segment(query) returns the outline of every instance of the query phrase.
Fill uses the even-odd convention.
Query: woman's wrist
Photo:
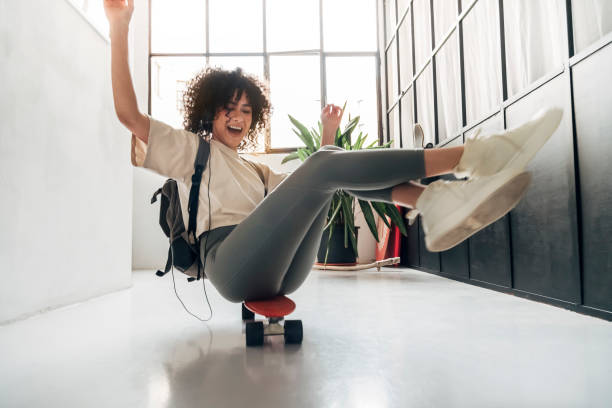
[[[111,38],[114,36],[119,36],[126,35],[129,31],[129,22],[115,22],[111,24],[110,25],[109,33]]]

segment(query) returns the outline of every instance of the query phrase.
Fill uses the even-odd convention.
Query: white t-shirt
[[[212,138],[210,145],[210,156],[202,178],[200,189],[196,232],[197,236],[209,229],[209,195],[211,205],[210,209],[212,220],[210,229],[238,224],[247,217],[264,198],[265,194],[270,192],[287,177],[290,173],[276,173],[265,164],[248,160],[240,156],[236,151]],[[188,217],[188,201],[195,160],[199,143],[199,136],[186,130],[174,128],[149,116],[150,122],[150,131],[147,145],[132,135],[132,163],[152,170],[161,175],[172,178],[177,181],[184,222],[187,229]],[[208,188],[210,175],[210,195]]]

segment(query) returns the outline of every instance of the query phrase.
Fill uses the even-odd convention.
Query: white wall
[[[0,104],[0,237],[0,324],[56,307],[127,287],[131,284],[131,221],[132,175],[129,159],[129,136],[115,118],[111,92],[109,44],[65,1],[0,1],[0,77],[2,93]]]
[[[168,240],[161,230],[158,223],[159,211],[159,202],[153,205],[149,204],[152,193],[161,186],[166,179],[145,169],[134,168],[133,226],[133,239],[132,248],[134,269],[160,269],[165,265],[168,247]],[[132,28],[134,32],[134,82],[140,109],[147,112],[148,104],[148,2],[143,0],[136,0]],[[375,257],[375,241],[370,232],[359,207],[356,211],[356,225],[361,227],[358,239],[359,262],[371,262]],[[267,164],[273,169],[280,172],[291,172],[301,163],[298,159],[282,165],[280,163],[287,154],[269,154],[267,155],[255,155],[246,157]]]

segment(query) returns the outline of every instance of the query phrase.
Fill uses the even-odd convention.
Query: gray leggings
[[[336,190],[343,189],[359,199],[392,203],[391,192],[393,186],[425,176],[424,156],[423,150],[383,149],[347,151],[337,146],[326,145],[312,155],[259,203],[252,213],[238,225],[221,227],[201,234],[201,254],[207,277],[223,297],[232,302],[269,298],[281,294],[291,294],[303,283],[312,268],[321,239],[331,201]]]

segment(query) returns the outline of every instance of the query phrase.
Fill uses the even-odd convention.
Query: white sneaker
[[[518,170],[523,170],[538,151],[546,142],[558,127],[564,111],[558,107],[538,112],[530,121],[514,129],[495,134],[485,135],[478,129],[474,135],[466,139],[464,147],[464,152],[458,164],[453,170],[455,177],[460,178],[468,177],[477,178],[492,175],[504,169],[511,168]]]
[[[413,127],[413,140],[414,148],[417,149],[423,148],[425,147],[424,138],[424,132],[420,124],[419,123],[415,123]]]
[[[417,218],[420,213],[419,210],[415,209],[410,209],[405,215],[405,219],[409,220],[408,221],[408,226],[412,226],[416,221]]]
[[[530,173],[510,168],[491,176],[483,177],[479,179],[449,181],[439,180],[428,185],[417,201],[416,207],[421,213],[426,245],[429,251],[436,252],[447,250],[462,242],[469,237],[502,217],[516,206],[525,193],[531,180]]]

